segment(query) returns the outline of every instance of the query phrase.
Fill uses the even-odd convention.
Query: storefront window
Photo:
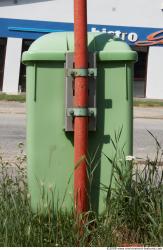
[[[20,71],[19,84],[19,92],[25,92],[26,90],[26,67],[25,65],[21,63]],[[23,52],[28,50],[30,46],[33,41],[31,40],[23,40],[22,49],[22,54]]]
[[[0,91],[2,91],[3,82],[4,68],[5,59],[6,49],[7,39],[5,38],[0,38]]]
[[[134,68],[134,97],[145,97],[146,93],[146,83],[147,67],[148,49],[147,47],[135,47],[134,50],[136,50],[138,54],[138,62],[135,63]]]

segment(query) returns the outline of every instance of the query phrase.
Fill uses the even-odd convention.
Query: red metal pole
[[[77,213],[79,214],[88,210],[88,203],[87,201],[88,199],[87,188],[87,169],[86,171],[87,165],[85,159],[80,162],[81,159],[87,154],[88,142],[88,117],[74,117],[74,156],[75,166],[79,161],[80,163],[74,171],[74,190],[75,208]],[[88,69],[88,63],[87,40],[87,0],[74,0],[74,41],[75,45],[74,52],[74,61],[76,69]],[[74,91],[75,89],[74,106],[76,108],[86,108],[88,105],[88,76],[77,76],[75,78]]]

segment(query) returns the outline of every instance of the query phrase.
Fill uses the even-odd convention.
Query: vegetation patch
[[[163,100],[146,99],[136,98],[134,98],[133,103],[134,106],[139,107],[163,107]],[[0,96],[0,100],[8,101],[25,102],[26,100],[26,94],[24,93],[19,94],[15,95],[10,95],[3,93],[1,93]]]
[[[0,100],[7,101],[12,101],[21,102],[25,102],[26,100],[26,95],[24,94],[13,95],[9,95],[4,93],[1,93],[0,96]]]
[[[139,107],[163,107],[163,100],[146,99],[138,99],[134,98],[133,105]]]
[[[16,160],[14,164],[7,162],[0,158],[0,243],[0,247],[40,247],[67,246],[71,247],[76,246],[92,247],[111,246],[163,246],[163,170],[159,168],[162,160],[162,150],[159,143],[155,137],[156,147],[156,155],[155,159],[151,160],[147,158],[144,165],[140,165],[131,157],[125,158],[123,151],[118,149],[118,140],[114,141],[115,154],[112,159],[105,156],[112,165],[112,169],[111,182],[108,186],[101,184],[101,188],[106,192],[106,208],[103,214],[98,215],[91,210],[82,215],[82,221],[79,231],[78,221],[74,214],[73,207],[71,212],[67,212],[60,209],[55,209],[49,205],[46,209],[46,214],[33,213],[31,209],[31,200],[27,185],[26,157],[23,153],[21,144],[21,154]],[[111,185],[113,180],[116,185]]]

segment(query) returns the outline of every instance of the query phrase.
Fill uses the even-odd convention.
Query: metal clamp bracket
[[[74,131],[74,118],[77,117],[88,117],[89,119],[88,126],[88,130],[91,131],[96,131],[96,123],[97,117],[96,112],[97,114],[96,105],[96,87],[97,71],[96,56],[96,52],[94,53],[88,53],[89,68],[87,69],[82,68],[80,69],[75,69],[74,66],[74,53],[70,52],[66,52],[65,71],[65,123],[64,127],[66,132],[73,131]],[[74,90],[74,81],[75,77],[81,77],[79,76],[88,77],[88,103],[87,107],[83,108],[74,106],[75,91]]]
[[[73,69],[69,68],[67,69],[66,70],[66,76],[71,77],[69,76],[74,77],[79,77],[77,76],[86,77],[97,77],[97,68],[90,68],[86,69],[82,68],[84,69],[80,68],[82,69],[71,68]]]
[[[92,116],[96,117],[96,108],[67,108],[67,116],[76,117],[92,117]]]

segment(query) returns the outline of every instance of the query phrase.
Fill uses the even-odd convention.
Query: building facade
[[[139,61],[135,64],[134,85],[134,96],[139,97],[143,97],[155,99],[163,99],[163,76],[162,72],[163,58],[163,0],[157,0],[153,1],[145,0],[139,0],[135,1],[127,0],[88,0],[88,31],[93,32],[107,32],[115,35],[128,43],[132,48],[138,52]],[[25,77],[25,68],[21,63],[22,52],[28,49],[32,41],[45,34],[52,32],[73,31],[73,0],[1,0],[0,3],[0,91],[12,94],[18,93],[26,90]]]

